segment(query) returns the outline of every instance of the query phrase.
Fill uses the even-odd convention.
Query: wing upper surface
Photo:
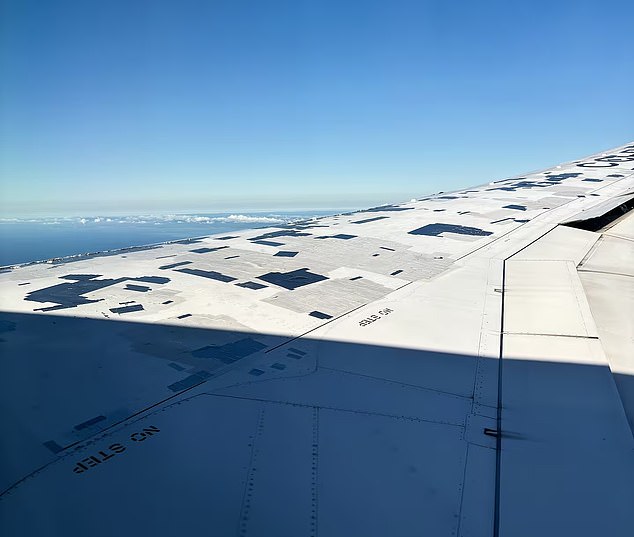
[[[496,521],[496,488],[499,501],[499,357],[502,332],[515,360],[527,336],[550,357],[568,364],[571,351],[549,352],[539,338],[554,336],[598,340],[590,308],[578,306],[584,295],[574,270],[600,236],[576,230],[549,245],[539,240],[559,225],[633,188],[634,145],[544,171],[400,204],[277,227],[10,268],[0,274],[2,349],[0,404],[4,415],[2,523],[9,533],[28,526],[33,534],[52,525],[59,534],[121,535],[142,531],[171,536],[205,529],[213,535],[490,534]],[[513,282],[531,282],[527,292],[519,284],[501,314],[506,269]],[[617,415],[611,426],[620,450],[629,448]],[[606,386],[603,402],[607,411],[622,400]],[[597,341],[575,355],[593,357],[602,350]],[[505,260],[526,248],[524,255],[506,267]],[[561,313],[548,321],[544,308],[554,308]],[[508,385],[522,381],[522,367]],[[28,516],[37,504],[41,516]]]

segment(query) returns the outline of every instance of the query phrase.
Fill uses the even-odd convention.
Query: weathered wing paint
[[[415,201],[233,236],[209,237],[148,248],[11,267],[0,274],[0,408],[3,418],[1,471],[0,532],[5,535],[399,535],[630,535],[634,526],[633,358],[632,213],[597,233],[563,225],[633,196],[634,144],[548,170]]]

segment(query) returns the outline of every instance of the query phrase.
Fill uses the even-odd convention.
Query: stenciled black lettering
[[[104,462],[115,456],[115,454],[113,453],[109,454],[103,451],[99,451],[98,455],[101,456],[102,462]]]
[[[81,474],[82,473],[88,469],[86,466],[81,463],[77,463],[77,465],[73,468],[73,472],[77,474]]]
[[[588,162],[590,163],[585,163],[577,164],[578,167],[599,168],[606,168],[616,166],[618,166],[618,163],[610,162],[602,163],[592,162]]]
[[[594,160],[601,162],[611,162],[618,163],[634,161],[634,156],[625,155],[621,156],[617,155],[608,155],[604,157],[600,157]]]
[[[99,464],[101,464],[101,461],[95,457],[93,455],[82,460],[81,462],[84,463],[90,467],[95,467]]]
[[[113,443],[108,448],[99,451],[94,455],[85,458],[78,462],[73,469],[73,473],[80,474],[105,462],[124,452],[126,448],[122,443]]]

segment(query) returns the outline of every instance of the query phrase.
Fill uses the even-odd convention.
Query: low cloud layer
[[[171,224],[227,224],[231,223],[242,224],[277,224],[290,222],[306,217],[297,215],[228,214],[216,215],[181,214],[179,215],[144,215],[122,216],[72,217],[28,218],[0,218],[0,223],[5,224],[14,223],[18,224],[29,223],[47,225],[75,224],[84,225],[135,224],[148,224],[152,225]]]

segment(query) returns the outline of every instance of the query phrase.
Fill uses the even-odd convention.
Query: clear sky
[[[207,0],[203,1],[123,0],[0,0],[0,113],[0,214],[8,215],[237,210],[362,206],[404,200],[434,191],[464,187],[555,164],[634,140],[634,1],[497,1]]]

